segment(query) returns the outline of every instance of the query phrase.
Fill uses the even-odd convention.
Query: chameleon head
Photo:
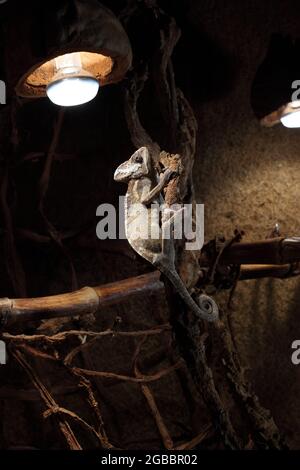
[[[149,174],[151,166],[151,158],[147,147],[140,147],[130,158],[130,159],[120,165],[116,170],[114,174],[114,180],[120,182],[127,182],[132,179],[138,179]]]

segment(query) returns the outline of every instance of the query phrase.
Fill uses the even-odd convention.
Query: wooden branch
[[[96,287],[86,287],[70,293],[45,297],[26,299],[0,299],[0,322],[10,324],[17,321],[40,320],[49,318],[91,314],[96,312],[100,309],[123,302],[123,301],[133,299],[141,294],[154,293],[163,289],[163,285],[160,279],[160,273],[156,271],[151,273]]]
[[[134,337],[132,338],[142,337],[142,341],[143,340],[150,336],[156,335],[166,331],[171,330],[171,324],[166,324],[156,328],[145,330],[139,331],[121,332],[111,330],[107,330],[102,332],[92,332],[92,336],[88,331],[86,334],[84,332],[80,332],[80,337],[93,337],[93,341],[88,341],[71,350],[67,355],[64,360],[64,365],[70,365],[76,355],[84,350],[89,349],[93,345],[95,340],[107,335],[117,337]],[[53,337],[48,337],[49,341],[53,341]],[[77,335],[79,336],[79,331]]]
[[[165,448],[169,450],[173,449],[174,445],[173,441],[171,436],[160,412],[153,393],[150,386],[144,383],[140,384],[142,394],[143,394],[153,417],[162,440]],[[134,359],[134,372],[136,378],[142,378],[143,376],[139,369],[138,364],[138,359],[141,349],[141,348],[146,338],[142,339],[140,343],[138,344]]]
[[[81,374],[74,370],[75,369],[69,368],[70,372],[76,377],[80,377],[80,387],[86,391],[88,402],[93,411],[98,423],[98,431],[96,431],[96,436],[100,441],[102,448],[107,449],[116,449],[116,447],[109,442],[108,436],[106,432],[104,424],[104,420],[102,414],[99,403],[95,396],[92,386],[91,382],[85,377]]]
[[[252,390],[252,385],[245,379],[244,370],[240,363],[237,350],[236,349],[230,331],[225,322],[218,320],[213,326],[222,345],[222,364],[226,371],[226,375],[230,382],[239,401],[244,404],[244,408],[253,427],[253,433],[252,438],[255,442],[256,448],[265,449],[284,449],[286,446],[278,428],[275,423],[269,411],[261,405],[259,399]]]
[[[239,280],[247,280],[263,278],[267,277],[276,278],[280,278],[282,279],[299,275],[300,272],[294,264],[272,265],[267,265],[261,264],[263,265],[242,265],[240,271]]]
[[[209,282],[213,283],[220,276],[230,281],[230,274],[235,267],[241,269],[237,280],[244,280],[261,278],[265,277],[286,278],[297,276],[300,274],[300,237],[293,237],[287,238],[280,237],[254,242],[235,242],[229,243],[224,240],[220,243],[217,241],[211,241],[203,247],[199,261],[200,267],[209,271],[209,279],[203,282]]]
[[[123,337],[136,337],[151,336],[160,334],[165,331],[170,331],[172,326],[168,323],[149,329],[145,330],[131,331],[120,331],[109,329],[99,332],[79,330],[71,330],[65,331],[49,336],[41,334],[33,335],[26,335],[22,334],[18,335],[14,335],[7,333],[3,333],[2,336],[5,340],[9,341],[20,342],[42,342],[50,344],[57,343],[65,341],[69,337],[87,337],[91,338],[96,339],[102,338],[106,336]],[[75,356],[77,352],[73,352],[71,356]],[[90,343],[85,343],[86,345]]]
[[[20,321],[39,321],[50,318],[67,317],[77,315],[87,315],[98,311],[110,306],[119,304],[143,295],[151,293],[164,292],[164,285],[160,278],[160,272],[155,271],[150,273],[116,282],[100,286],[92,287],[85,287],[77,291],[69,293],[45,297],[35,298],[7,299],[9,298],[0,299],[0,323],[4,323],[8,326],[13,323]],[[300,271],[297,264],[292,264],[273,265],[242,265],[239,278],[240,281],[267,277],[282,278],[286,278],[299,275]],[[229,248],[229,251],[233,253],[232,258],[226,253],[226,260],[233,264],[232,261],[238,261],[234,246]],[[108,331],[98,334],[121,334],[112,331]],[[300,256],[296,253],[296,246],[293,246],[293,253],[296,258]],[[84,332],[81,334],[86,334],[90,336],[96,335],[90,332]],[[63,335],[72,334],[78,334],[75,332],[67,332]],[[130,331],[123,334],[129,335]],[[287,257],[292,257],[289,253]],[[298,246],[300,250],[300,242]]]
[[[12,354],[17,361],[25,371],[29,377],[35,387],[39,393],[42,400],[46,406],[50,410],[55,410],[59,408],[57,404],[52,396],[41,381],[39,377],[20,351],[16,350],[12,350]],[[65,417],[62,417],[55,413],[54,417],[60,430],[64,436],[71,450],[82,450],[81,446],[73,432],[73,431]]]
[[[201,335],[199,323],[189,327],[189,334],[192,341],[192,348],[191,352],[195,363],[194,374],[194,378],[211,413],[211,414],[223,437],[225,446],[234,449],[242,449],[242,442],[235,429],[232,422],[231,417],[220,395],[215,383],[213,372],[207,361],[206,354],[205,341],[206,335]]]
[[[160,46],[157,50],[154,56],[151,69],[152,73],[152,78],[155,88],[157,100],[165,125],[165,130],[168,138],[166,140],[165,145],[167,145],[168,150],[174,152],[178,151],[177,144],[179,117],[179,113],[176,92],[176,88],[172,63],[171,58],[174,49],[180,37],[180,31],[174,19],[162,14],[160,10]],[[153,14],[155,15],[155,8],[153,8]],[[163,27],[164,21],[165,20],[165,27]]]
[[[72,450],[83,450],[77,439],[70,425],[66,419],[68,417],[75,421],[90,432],[99,442],[103,448],[107,448],[111,449],[115,447],[109,442],[106,434],[101,434],[95,430],[92,426],[83,419],[76,413],[58,405],[37,374],[19,349],[13,349],[12,353],[15,358],[24,369],[40,394],[40,397],[46,406],[48,408],[43,412],[43,417],[46,418],[53,416]]]
[[[124,108],[127,124],[133,145],[137,148],[144,146],[148,146],[154,161],[158,160],[160,149],[159,145],[153,141],[142,125],[137,110],[137,106],[140,95],[144,87],[144,85],[148,77],[147,66],[140,74],[135,73],[131,78],[128,88],[125,91]]]
[[[142,375],[138,377],[129,376],[127,375],[110,372],[102,371],[97,371],[81,368],[76,367],[72,367],[73,370],[85,376],[103,378],[135,383],[147,383],[154,382],[164,377],[180,368],[185,367],[185,362],[180,358],[175,364],[150,375]]]
[[[268,239],[256,242],[248,242],[234,243],[229,247],[225,249],[220,259],[220,264],[238,264],[236,265],[245,264],[279,264],[294,263],[300,261],[300,237],[294,237],[288,238],[280,237],[278,238]]]
[[[194,449],[206,439],[212,435],[214,431],[212,425],[208,424],[205,428],[201,433],[194,438],[188,442],[179,445],[173,450],[190,450]]]

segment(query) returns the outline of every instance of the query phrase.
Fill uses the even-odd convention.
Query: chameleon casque
[[[217,320],[219,316],[219,310],[215,301],[209,296],[202,294],[194,301],[177,272],[175,266],[175,251],[173,231],[177,216],[182,218],[183,209],[172,211],[165,208],[162,192],[168,183],[177,173],[167,167],[160,175],[153,165],[151,157],[147,147],[141,147],[131,156],[129,160],[121,164],[116,170],[114,176],[114,181],[127,183],[128,187],[125,199],[125,231],[127,239],[134,250],[158,269],[167,277],[188,308],[196,315],[204,320],[213,321]],[[156,206],[162,210],[156,211],[152,208]],[[144,210],[138,210],[141,204]]]

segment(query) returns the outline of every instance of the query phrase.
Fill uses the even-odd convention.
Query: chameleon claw
[[[165,183],[169,182],[169,181],[177,176],[178,176],[178,172],[169,168],[165,168],[160,175],[160,180],[165,182]]]

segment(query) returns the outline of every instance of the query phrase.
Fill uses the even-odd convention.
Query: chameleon
[[[126,161],[117,168],[114,174],[114,181],[128,184],[125,200],[125,234],[129,243],[134,250],[166,276],[189,309],[202,320],[215,321],[219,318],[219,310],[215,301],[210,297],[204,294],[200,295],[196,302],[192,297],[176,270],[175,261],[174,226],[178,217],[182,217],[183,209],[173,211],[165,210],[163,191],[171,179],[178,174],[167,167],[160,174],[153,164],[151,156],[147,147],[141,147]],[[156,212],[155,207],[161,209]]]

